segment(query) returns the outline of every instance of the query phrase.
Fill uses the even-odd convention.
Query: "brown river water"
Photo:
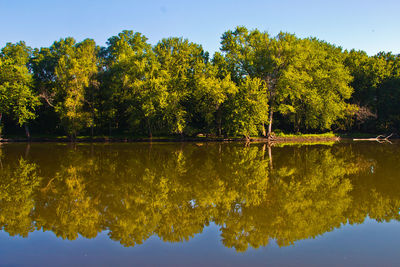
[[[400,143],[348,142],[317,144],[280,144],[270,147],[261,143],[211,143],[138,143],[92,144],[25,143],[0,145],[0,266],[397,266],[400,262]]]

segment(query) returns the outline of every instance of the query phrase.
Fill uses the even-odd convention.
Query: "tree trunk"
[[[2,127],[1,123],[2,117],[2,113],[0,113],[0,139],[2,135]]]
[[[219,118],[218,125],[218,135],[219,137],[222,136],[222,131],[221,127],[222,121],[221,123],[221,118]]]
[[[217,130],[217,134],[219,137],[222,136],[222,118],[220,109],[218,109],[216,114]]]
[[[294,129],[295,127],[295,132],[298,133],[300,132],[301,119],[301,115],[295,114],[295,122]]]
[[[245,136],[246,140],[245,147],[249,147],[250,145],[250,139],[251,141],[250,136],[245,135],[247,136]]]
[[[272,135],[272,130],[273,114],[273,110],[271,109],[269,114],[269,118],[268,133],[268,140],[269,142],[272,138],[271,133]]]
[[[149,134],[149,138],[152,139],[152,134],[151,125],[149,119],[147,119],[148,130]]]
[[[91,129],[91,137],[93,140],[94,132],[94,128],[95,116],[94,99],[94,90],[92,86],[91,93],[91,105],[90,103],[92,116]],[[96,87],[97,86],[93,87],[96,88]]]
[[[26,122],[25,125],[25,131],[27,139],[30,140],[31,137],[28,124]]]

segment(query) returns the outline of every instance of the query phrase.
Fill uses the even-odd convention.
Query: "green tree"
[[[107,47],[104,52],[106,71],[104,74],[101,97],[103,102],[103,118],[110,123],[114,122],[116,128],[121,128],[129,126],[131,129],[136,128],[144,128],[151,136],[155,116],[158,110],[158,106],[162,104],[163,100],[162,95],[163,88],[158,81],[156,77],[158,66],[153,54],[151,45],[147,43],[147,38],[140,33],[131,31],[124,31],[115,36],[109,38]]]
[[[47,105],[47,110],[43,111],[44,116],[49,116],[51,120],[55,120],[53,113],[54,111],[61,124],[71,138],[75,138],[78,132],[86,127],[93,127],[95,118],[94,94],[93,90],[98,87],[97,76],[99,69],[99,48],[92,39],[87,39],[77,44],[73,38],[70,37],[54,42],[50,48],[44,48],[34,51],[34,56],[31,61],[34,74],[36,89]],[[54,110],[51,113],[48,109]]]
[[[75,138],[79,130],[94,123],[93,119],[85,107],[85,105],[88,100],[85,96],[95,76],[98,69],[97,56],[98,49],[94,41],[90,39],[87,39],[80,43],[76,44],[73,39],[66,42],[65,53],[59,58],[55,73],[57,77],[57,94],[62,100],[57,103],[55,107],[56,112],[59,113],[61,120],[66,128],[69,135],[73,138]]]
[[[201,45],[195,44],[181,38],[168,38],[160,41],[153,49],[160,66],[159,73],[161,79],[166,89],[166,94],[165,101],[166,105],[163,111],[163,116],[167,124],[167,132],[171,134],[183,134],[188,125],[189,121],[188,107],[192,104],[190,100],[191,92],[195,89],[194,80],[194,75],[197,73],[196,68],[208,61],[208,54],[204,52]]]
[[[193,89],[192,87],[189,103],[193,103],[193,105],[189,105],[188,109],[191,116],[190,120],[192,127],[207,133],[215,133],[220,137],[222,134],[223,128],[226,128],[226,119],[227,102],[234,97],[238,90],[237,86],[231,80],[230,75],[228,75],[223,78],[218,77],[218,67],[207,62],[198,62],[195,68]],[[194,109],[190,109],[191,106]]]
[[[386,132],[391,132],[400,130],[400,111],[398,107],[400,102],[400,77],[394,77],[387,79],[378,86],[377,94],[378,98],[377,107],[378,112],[379,128]]]
[[[226,31],[222,37],[221,49],[224,53],[228,64],[228,68],[237,82],[239,82],[248,76],[261,79],[264,83],[268,96],[268,103],[263,104],[269,109],[268,130],[268,136],[271,137],[273,119],[273,115],[276,111],[283,115],[296,114],[296,124],[303,117],[306,126],[320,130],[327,129],[349,109],[345,102],[351,95],[352,89],[347,85],[351,80],[349,73],[344,67],[340,49],[328,44],[312,39],[299,39],[294,35],[280,32],[275,38],[270,38],[267,33],[262,33],[257,30],[249,31],[243,27],[237,27],[235,31]],[[321,64],[325,59],[329,60],[329,65]],[[330,68],[334,69],[331,73]]]
[[[328,129],[340,119],[344,119],[346,116],[351,115],[355,108],[346,102],[351,96],[353,90],[349,85],[352,79],[351,75],[344,65],[344,55],[341,49],[325,42],[320,41],[316,39],[304,39],[297,41],[300,43],[296,47],[296,54],[285,71],[283,71],[280,79],[279,86],[282,87],[281,93],[285,98],[281,101],[280,110],[281,114],[287,115],[293,122],[295,131],[302,129],[306,131],[313,130],[323,131]]]
[[[381,52],[376,55],[369,57],[365,52],[353,50],[347,53],[345,62],[355,80],[351,84],[354,89],[354,93],[350,101],[361,108],[356,114],[355,118],[355,124],[358,130],[371,131],[396,131],[398,127],[397,111],[393,108],[398,102],[396,87],[396,81],[399,77],[400,61],[399,57],[390,53],[385,53]]]
[[[226,126],[229,130],[228,132],[232,135],[241,135],[249,139],[251,135],[257,135],[261,131],[265,136],[265,130],[264,126],[268,119],[268,107],[266,105],[268,97],[264,82],[258,78],[253,78],[248,77],[239,87],[238,93],[229,100],[227,107],[227,120],[228,122]]]
[[[16,44],[9,43],[1,50],[0,57],[0,135],[1,133],[1,120],[4,115],[8,115],[15,119],[21,127],[25,123],[27,136],[29,138],[30,134],[26,124],[29,120],[35,119],[36,115],[35,110],[40,103],[38,98],[33,91],[33,84],[32,75],[28,68],[28,64],[31,52],[31,48],[27,47],[24,42],[20,42]]]

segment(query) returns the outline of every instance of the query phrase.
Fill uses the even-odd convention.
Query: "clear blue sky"
[[[313,36],[348,49],[354,48],[365,51],[371,55],[381,51],[391,51],[396,54],[400,53],[400,0],[338,0],[334,1],[322,0],[249,0],[245,1],[227,0],[202,1],[178,0],[137,1],[117,0],[0,0],[0,48],[8,42],[26,41],[32,47],[50,46],[54,41],[64,37],[71,36],[80,41],[86,38],[92,38],[100,45],[105,45],[107,39],[125,29],[141,32],[149,38],[150,43],[154,44],[164,37],[176,36],[187,38],[191,41],[202,44],[204,49],[212,53],[219,50],[221,36],[223,32],[238,25],[242,25],[252,29],[256,28],[274,35],[281,31],[294,33],[301,37]]]

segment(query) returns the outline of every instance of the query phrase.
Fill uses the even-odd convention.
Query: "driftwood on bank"
[[[391,134],[385,137],[384,135],[380,135],[374,138],[355,139],[352,140],[354,141],[376,141],[380,143],[385,142],[391,143],[392,142],[388,139],[394,134],[392,132]]]

